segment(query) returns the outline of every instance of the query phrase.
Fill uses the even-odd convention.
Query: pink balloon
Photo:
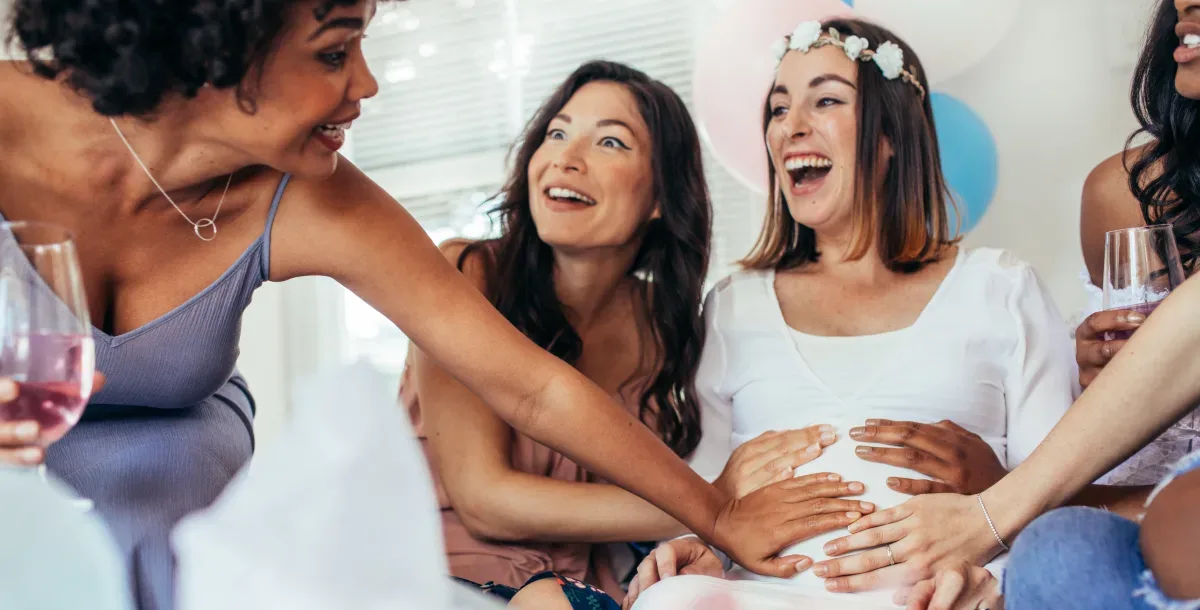
[[[770,49],[776,40],[790,33],[803,21],[855,15],[853,10],[840,0],[737,0],[718,18],[704,39],[704,44],[697,54],[693,83],[693,99],[699,128],[716,158],[740,182],[760,193],[767,193],[767,163],[762,131],[762,108],[773,80],[777,62]]]

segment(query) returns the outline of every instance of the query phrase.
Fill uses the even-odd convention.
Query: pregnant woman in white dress
[[[774,188],[764,233],[739,272],[717,284],[705,303],[708,336],[697,379],[702,408],[703,441],[690,463],[703,477],[717,479],[732,453],[755,454],[751,441],[766,432],[828,424],[840,438],[794,474],[829,472],[867,485],[860,499],[887,508],[907,499],[902,492],[951,491],[977,493],[1026,458],[1065,412],[1076,388],[1076,371],[1067,327],[1030,267],[1001,250],[958,248],[946,218],[947,189],[942,175],[923,71],[912,50],[886,29],[858,21],[801,24],[789,38],[764,113],[764,128]],[[713,608],[758,608],[837,607],[892,607],[890,591],[852,594],[829,591],[822,573],[830,541],[846,534],[834,532],[805,540],[785,551],[818,562],[803,561],[791,579],[758,577],[736,568],[719,578],[723,566],[696,541],[685,539],[660,548],[631,593],[639,610],[703,607],[699,602],[715,595]],[[887,575],[888,548],[866,553]],[[682,567],[689,574],[644,587]],[[859,445],[862,440],[902,445],[896,449]],[[758,467],[757,483],[771,474]]]

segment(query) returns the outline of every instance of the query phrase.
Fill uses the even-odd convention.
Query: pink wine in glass
[[[54,333],[32,333],[16,339],[3,357],[17,357],[25,360],[24,375],[12,375],[19,384],[19,395],[14,401],[0,405],[0,421],[37,421],[41,427],[41,444],[48,444],[57,441],[78,422],[91,394],[93,380],[91,372],[94,368],[93,338],[89,335]]]
[[[1159,305],[1162,301],[1143,303],[1135,305],[1117,308],[1115,310],[1136,312],[1148,317]],[[1132,335],[1134,331],[1124,330],[1119,331],[1111,331],[1104,333],[1104,341],[1123,340],[1128,340]]]

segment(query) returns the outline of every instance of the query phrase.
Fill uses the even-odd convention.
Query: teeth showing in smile
[[[344,124],[330,125],[320,125],[314,130],[318,133],[328,138],[336,141],[340,143],[345,141],[345,131],[349,128],[350,124],[345,122]]]
[[[789,158],[785,160],[785,168],[788,172],[795,170],[809,168],[831,168],[833,164],[831,160],[825,157],[814,155],[804,155]]]
[[[1188,34],[1183,37],[1182,42],[1183,46],[1192,49],[1200,47],[1200,35],[1194,34]]]
[[[547,190],[547,194],[550,198],[557,199],[569,199],[578,201],[590,205],[595,205],[595,200],[573,190],[559,187],[552,187]]]

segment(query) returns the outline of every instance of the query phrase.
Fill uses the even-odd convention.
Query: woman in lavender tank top
[[[404,208],[336,153],[362,102],[379,90],[361,50],[362,33],[376,10],[375,0],[180,0],[164,3],[133,3],[116,0],[14,0],[5,30],[12,51],[31,59],[0,63],[0,213],[9,220],[40,220],[60,224],[76,235],[101,369],[109,383],[90,403],[83,422],[44,456],[21,422],[0,426],[0,461],[30,464],[42,461],[96,504],[126,552],[132,581],[144,608],[171,607],[171,558],[166,536],[180,516],[209,504],[251,455],[253,400],[234,368],[242,312],[259,284],[315,274],[334,278],[377,308],[512,426],[598,475],[649,500],[753,570],[776,575],[788,567],[774,555],[790,540],[796,491],[775,485],[734,502],[702,479],[604,391],[520,334],[447,262]]]

